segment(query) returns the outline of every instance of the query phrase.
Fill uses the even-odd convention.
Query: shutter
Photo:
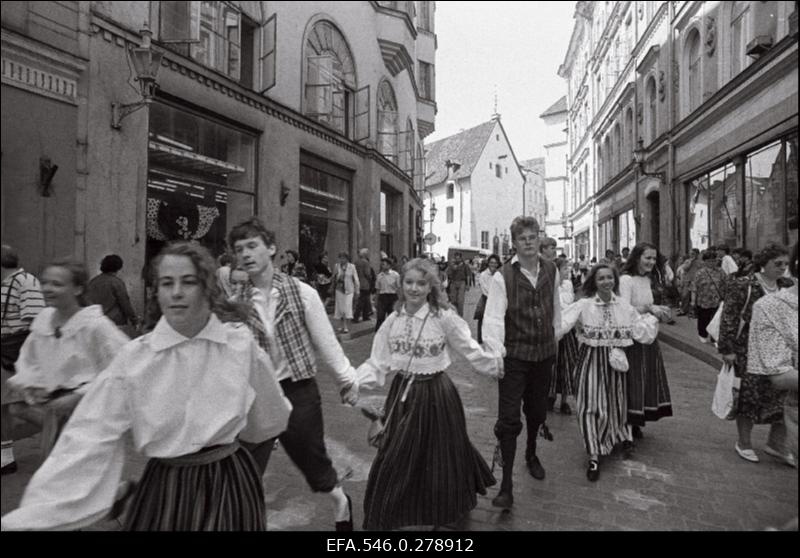
[[[273,14],[260,28],[259,70],[260,74],[259,91],[263,94],[276,85],[276,22],[277,14]]]
[[[355,92],[355,132],[354,141],[361,141],[369,139],[371,131],[370,128],[370,86],[368,85]]]
[[[159,41],[163,43],[196,43],[200,41],[200,15],[201,1],[161,1],[160,6],[160,26]]]
[[[307,59],[307,76],[305,88],[306,108],[305,113],[309,116],[320,119],[329,117],[332,110],[332,83],[333,74],[332,70],[333,64],[333,58],[330,56],[309,56]]]

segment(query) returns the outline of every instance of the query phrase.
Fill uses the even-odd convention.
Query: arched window
[[[605,182],[604,178],[605,174],[604,163],[604,153],[602,147],[598,144],[597,151],[597,189],[600,190]]]
[[[648,80],[646,88],[646,97],[648,105],[647,112],[647,144],[651,143],[657,138],[657,94],[655,77],[651,76]]]
[[[349,137],[353,137],[354,123],[354,101],[357,85],[355,66],[350,50],[344,37],[330,21],[320,20],[311,27],[306,38],[304,55],[305,73],[305,114],[333,128]]]
[[[622,149],[622,136],[619,123],[617,123],[614,128],[613,136],[615,153],[614,160],[614,168],[615,166],[614,175],[618,174],[623,168],[622,162],[623,158]]]
[[[400,153],[400,161],[399,165],[402,170],[413,177],[414,173],[414,151],[415,133],[411,119],[408,117],[405,130],[400,137],[401,138]]]
[[[397,101],[392,86],[387,80],[383,80],[378,87],[377,104],[378,129],[377,140],[378,151],[388,159],[397,164],[398,162],[398,122]]]
[[[700,33],[697,29],[693,29],[688,36],[685,47],[687,54],[688,81],[687,100],[688,112],[691,113],[702,104],[702,91],[701,62],[702,54]]]
[[[749,10],[750,2],[736,1],[730,3],[730,48],[729,52],[730,64],[730,76],[732,78],[742,71],[747,65],[746,48],[748,33]]]
[[[609,181],[612,176],[613,170],[613,157],[611,138],[609,133],[604,140],[604,150],[605,160],[604,165],[605,173],[604,177],[603,184],[604,185]]]

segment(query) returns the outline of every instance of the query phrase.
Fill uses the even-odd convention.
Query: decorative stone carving
[[[714,17],[710,16],[706,20],[706,39],[705,37],[706,52],[709,57],[713,56],[715,51],[717,42],[716,31],[716,21]]]
[[[658,93],[660,102],[664,102],[666,94],[665,71],[661,70],[658,77]]]

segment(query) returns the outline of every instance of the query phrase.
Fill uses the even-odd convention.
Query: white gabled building
[[[426,193],[422,196],[425,207],[425,232],[435,234],[438,241],[426,250],[446,257],[449,248],[456,245],[469,246],[507,255],[511,247],[509,227],[514,217],[521,214],[525,178],[498,115],[492,120],[426,146]],[[431,207],[437,208],[432,221]]]

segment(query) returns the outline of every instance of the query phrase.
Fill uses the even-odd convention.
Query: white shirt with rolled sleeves
[[[269,357],[257,344],[248,328],[239,324],[223,324],[213,314],[205,328],[191,339],[182,336],[161,319],[153,331],[125,345],[107,369],[94,380],[64,429],[50,455],[28,484],[19,507],[2,518],[2,530],[62,530],[83,528],[105,517],[114,503],[126,456],[126,447],[130,438],[136,451],[148,457],[167,458],[193,454],[206,447],[231,443],[238,438],[248,442],[257,443],[275,437],[285,430],[291,408],[278,383]]]
[[[501,269],[492,276],[483,322],[483,338],[486,344],[491,350],[504,357],[506,353],[505,344],[505,315],[508,308],[508,300],[504,276]],[[561,326],[560,281],[558,270],[556,270],[553,287],[553,324],[554,330]],[[538,280],[538,272],[535,276],[520,265],[523,276],[536,288]],[[516,254],[507,265],[512,265],[519,261]],[[541,271],[541,261],[537,268]]]
[[[298,281],[300,296],[303,305],[305,325],[319,361],[331,370],[339,388],[350,386],[356,381],[356,372],[339,343],[319,295],[315,289],[305,283]],[[268,299],[260,289],[254,287],[252,301],[271,339],[275,339],[275,315],[278,293],[276,288],[271,288],[271,295]],[[284,359],[276,359],[277,374],[279,382],[291,378],[291,370]]]

